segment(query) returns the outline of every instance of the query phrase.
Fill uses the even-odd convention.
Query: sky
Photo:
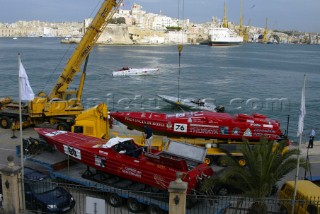
[[[243,25],[250,25],[258,27],[265,27],[266,19],[268,19],[268,28],[274,30],[296,30],[304,32],[315,32],[320,33],[320,0],[242,0]],[[31,21],[36,20],[52,22],[75,21],[82,21],[86,18],[93,17],[102,0],[0,0],[0,23],[12,23],[21,20]],[[133,0],[124,0],[122,9],[130,9],[134,3],[140,4],[146,12],[161,14],[171,17],[178,18],[187,18],[196,23],[200,23],[210,21],[214,15],[222,20],[224,3],[226,1],[227,9],[227,20],[239,25],[240,9],[240,0]]]

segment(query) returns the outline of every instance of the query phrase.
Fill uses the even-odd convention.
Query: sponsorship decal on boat
[[[105,169],[106,165],[106,159],[103,157],[96,155],[95,156],[95,165],[97,166],[104,167]]]
[[[228,134],[229,127],[227,126],[221,126],[220,129],[220,134]]]
[[[195,124],[190,124],[190,126],[203,127],[214,128],[218,129],[219,127],[220,126],[209,125]]]
[[[250,124],[250,126],[261,127],[261,125],[259,124],[254,123]]]
[[[59,130],[57,131],[56,131],[44,134],[47,135],[45,136],[51,137],[66,133],[68,132],[66,131]]]
[[[108,152],[107,152],[100,150],[99,149],[99,153],[106,155],[108,155]]]
[[[170,122],[167,123],[167,128],[170,129],[172,128],[172,123]]]
[[[275,139],[279,136],[277,135],[266,133],[254,133],[253,135],[256,137],[260,137],[264,136],[272,138],[276,138]]]
[[[166,189],[167,186],[166,185],[165,180],[162,176],[155,174],[154,175],[154,179],[156,183],[165,189]]]
[[[263,127],[269,128],[273,128],[273,125],[263,124]]]
[[[191,117],[193,118],[189,118],[191,119],[193,123],[203,123],[204,120],[207,120],[203,117]],[[207,122],[209,123],[214,123],[211,121],[211,120]]]
[[[187,124],[174,123],[174,132],[182,132],[186,133],[187,131]]]
[[[191,133],[204,134],[212,135],[215,134],[219,134],[219,127],[217,126],[204,125],[194,124],[190,124],[189,132]]]
[[[65,154],[69,155],[80,160],[81,160],[81,151],[78,149],[65,145],[63,145]]]
[[[206,175],[203,171],[201,174],[196,176],[196,180],[198,181],[202,181],[208,178],[210,176]]]
[[[129,117],[125,117],[125,120],[135,123],[146,124],[151,126],[166,127],[165,123],[151,121],[147,121],[139,119]]]
[[[254,132],[258,132],[269,133],[275,133],[275,130],[271,129],[255,129]]]
[[[126,174],[140,178],[141,178],[142,174],[141,171],[138,170],[130,167],[124,166],[125,167],[121,169],[122,172]]]
[[[244,136],[248,137],[252,137],[252,131],[250,129],[249,127],[248,130],[247,128],[243,135]]]
[[[257,133],[263,133],[270,134],[271,132],[271,134],[275,133],[275,130],[271,129],[254,129],[254,132]]]
[[[254,123],[254,121],[252,120],[247,120],[246,122],[250,123]]]
[[[184,117],[185,115],[185,113],[177,113],[176,116],[176,118]]]
[[[240,129],[237,127],[236,127],[232,130],[232,134],[235,135],[240,135]]]

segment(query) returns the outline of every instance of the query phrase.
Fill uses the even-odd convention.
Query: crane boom
[[[86,58],[94,46],[94,45],[112,17],[121,4],[122,0],[117,1],[115,0],[105,0],[91,23],[90,27],[89,27],[66,65],[64,69],[53,88],[50,93],[48,97],[49,100],[56,98],[65,99],[66,92],[70,83],[74,80],[73,79],[77,72],[80,72],[80,68]]]
[[[48,96],[41,92],[32,100],[28,102],[28,105],[24,107],[23,123],[18,125],[24,127],[37,124],[48,123],[57,125],[57,129],[64,130],[70,130],[70,126],[74,124],[74,119],[84,110],[81,102],[81,98],[86,74],[86,66],[89,54],[101,34],[121,4],[123,0],[104,0],[101,6],[77,47],[67,63],[53,88]],[[11,121],[18,121],[19,115],[18,106],[9,98],[2,102],[2,108],[0,108],[0,126],[3,128],[10,128],[13,123]],[[76,74],[80,72],[80,68],[84,62],[86,60],[77,90],[68,90],[69,85],[73,80]],[[74,95],[71,99],[66,95]]]

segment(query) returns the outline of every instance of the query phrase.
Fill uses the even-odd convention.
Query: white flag
[[[20,60],[19,78],[20,90],[20,99],[23,100],[33,100],[34,98],[34,94],[29,82],[28,77],[25,70],[23,65],[22,64]]]
[[[304,81],[304,85],[302,89],[301,101],[300,114],[299,118],[298,129],[297,136],[300,137],[298,136],[302,135],[304,126],[304,118],[306,114],[305,103],[305,85],[306,77],[305,75]]]

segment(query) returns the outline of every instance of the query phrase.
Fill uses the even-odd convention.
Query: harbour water
[[[182,110],[170,106],[157,98],[156,94],[161,94],[186,98],[203,98],[217,105],[224,105],[228,113],[260,113],[280,121],[283,131],[287,125],[287,118],[290,117],[289,128],[289,135],[295,142],[297,139],[296,135],[304,76],[307,75],[306,88],[306,111],[304,135],[308,135],[309,129],[313,126],[320,135],[319,109],[320,101],[320,45],[287,45],[245,44],[237,47],[217,47],[185,45],[180,58],[180,66],[177,46],[98,46],[94,48],[90,55],[83,95],[83,104],[88,108],[102,102],[107,102],[110,111],[146,111],[169,112],[181,112]],[[21,53],[21,60],[27,72],[32,87],[35,93],[42,91],[49,93],[74,49],[75,45],[60,44],[60,38],[20,38],[16,40],[9,38],[1,38],[0,43],[0,72],[1,76],[0,97],[11,96],[18,99],[18,53]],[[112,71],[125,66],[134,67],[155,67],[160,69],[161,73],[155,76],[125,77],[112,77]],[[80,78],[75,78],[70,88],[77,87]]]

